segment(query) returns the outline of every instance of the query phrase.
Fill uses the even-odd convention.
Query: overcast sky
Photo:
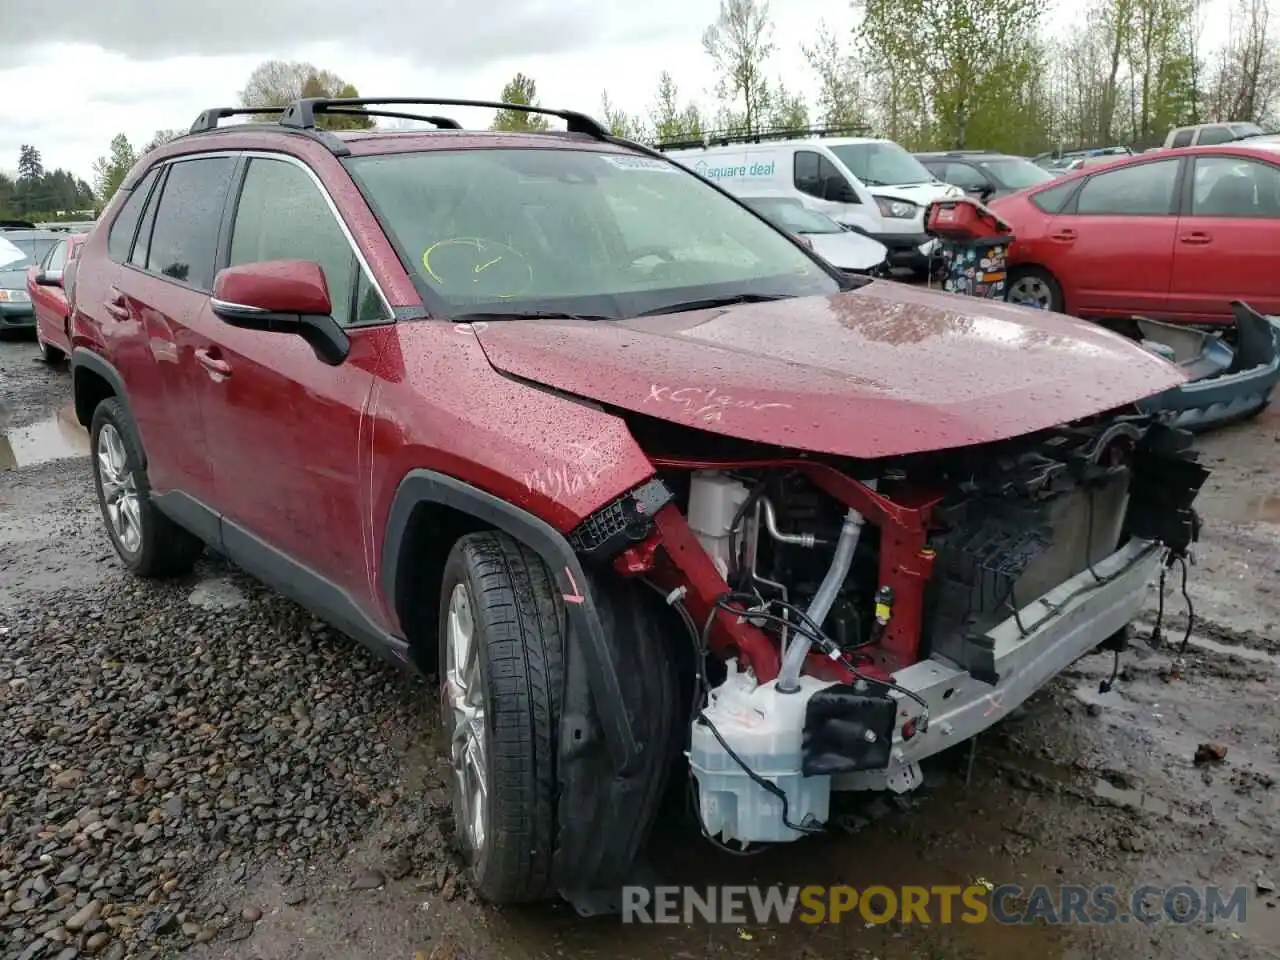
[[[14,171],[20,145],[30,143],[40,149],[46,169],[65,167],[90,181],[92,161],[106,152],[111,136],[122,131],[140,148],[158,128],[186,128],[205,107],[234,104],[251,70],[264,59],[306,60],[340,75],[367,96],[432,95],[496,100],[505,82],[519,69],[535,78],[542,103],[599,114],[601,90],[628,112],[648,114],[660,70],[670,69],[685,96],[712,106],[714,75],[699,39],[716,14],[719,0],[493,0],[153,0],[0,0],[0,171]],[[844,33],[853,23],[845,0],[773,0],[776,51],[768,69],[791,87],[812,94],[814,80],[799,51],[799,43],[811,41],[820,18]],[[1221,36],[1221,18],[1207,17],[1205,42]],[[463,123],[488,124],[488,115],[471,118],[458,114]]]

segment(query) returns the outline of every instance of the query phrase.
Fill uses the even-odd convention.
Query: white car
[[[875,238],[888,248],[890,265],[926,272],[929,258],[920,249],[930,241],[924,230],[924,213],[930,201],[963,196],[962,189],[940,182],[913,156],[896,143],[883,139],[818,135],[829,131],[800,130],[777,133],[710,137],[705,140],[662,144],[658,147],[673,160],[740,197],[780,197],[798,200],[802,205]]]
[[[765,197],[761,198],[742,198],[743,202],[754,209],[776,226],[805,240],[817,254],[842,271],[863,274],[877,274],[885,270],[888,252],[884,244],[851,228],[843,226],[825,215],[806,208],[798,201],[785,198]]]

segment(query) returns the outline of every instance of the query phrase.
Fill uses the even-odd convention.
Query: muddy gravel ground
[[[1108,654],[1090,656],[981,740],[971,762],[967,749],[939,759],[909,803],[863,798],[830,834],[747,859],[719,855],[705,844],[677,802],[663,819],[649,856],[663,882],[698,884],[1086,884],[1248,887],[1244,922],[1083,925],[866,925],[860,918],[823,926],[626,926],[614,918],[580,919],[564,905],[498,911],[476,903],[455,871],[433,691],[423,681],[396,673],[296,607],[210,557],[185,581],[153,585],[128,578],[110,551],[91,490],[85,439],[67,413],[69,374],[41,366],[31,342],[0,342],[0,957],[101,957],[294,958],[714,958],[1228,958],[1280,956],[1280,719],[1280,479],[1280,417],[1273,413],[1201,441],[1214,473],[1201,502],[1207,524],[1187,586],[1197,614],[1184,665],[1174,671],[1170,651],[1136,643],[1111,693],[1097,692],[1113,665]],[[1165,631],[1177,643],[1188,620],[1175,576],[1169,584]],[[1224,759],[1197,764],[1192,758],[1205,742],[1226,747]]]

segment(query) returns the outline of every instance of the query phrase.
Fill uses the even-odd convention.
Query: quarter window
[[[200,290],[211,291],[215,271],[219,227],[235,164],[233,157],[206,157],[171,163],[156,212],[147,261],[148,270]]]
[[[1078,195],[1076,213],[1084,215],[1114,215],[1149,216],[1170,215],[1179,160],[1166,160],[1136,164],[1100,173],[1089,178]]]
[[[125,200],[110,229],[108,236],[108,257],[118,263],[124,263],[128,259],[144,204],[150,192],[158,171],[154,169],[138,182]]]
[[[368,280],[362,277],[359,305],[353,305],[353,292],[359,267],[353,249],[320,190],[306,172],[290,162],[257,158],[250,161],[237,209],[231,242],[230,265],[285,259],[312,261],[320,265],[326,278],[334,319],[346,325],[354,317],[364,323],[386,318],[379,299]]]
[[[1067,201],[1077,188],[1078,184],[1074,179],[1033,193],[1029,198],[1032,204],[1044,212],[1054,214],[1060,213]]]

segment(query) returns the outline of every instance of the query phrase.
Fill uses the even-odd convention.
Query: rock
[[[86,951],[90,953],[96,953],[103,949],[110,941],[110,935],[105,932],[100,932],[94,934],[88,938],[85,944]]]
[[[216,611],[233,610],[242,607],[248,602],[243,592],[231,582],[222,579],[201,581],[189,594],[188,601],[191,605],[205,610]]]
[[[68,769],[58,774],[53,778],[52,785],[58,789],[73,789],[79,785],[83,780],[85,776],[85,771],[77,769]]]
[[[211,941],[217,936],[217,928],[211,925],[207,924],[200,928],[194,939],[196,943],[206,943]]]
[[[246,922],[255,923],[262,918],[262,910],[255,906],[248,906],[243,909],[241,913],[241,918]]]
[[[97,900],[91,900],[66,921],[65,926],[68,931],[75,932],[83,930],[86,926],[100,917],[103,904]]]
[[[282,900],[286,905],[295,906],[299,905],[305,902],[306,896],[302,889],[292,888],[285,891],[282,896]]]
[[[200,932],[200,925],[194,922],[188,922],[182,923],[181,931],[183,935],[189,938],[193,938]]]
[[[1255,879],[1255,886],[1257,891],[1263,893],[1272,893],[1276,891],[1276,886],[1274,882],[1263,874],[1259,872]]]
[[[367,867],[357,871],[350,884],[349,889],[356,890],[367,890],[381,888],[385,883],[385,879],[381,872],[375,869]]]
[[[1196,749],[1193,760],[1195,764],[1200,765],[1211,763],[1219,763],[1225,760],[1228,750],[1227,746],[1218,743],[1206,742],[1199,745]]]
[[[1088,703],[1086,709],[1087,714],[1091,717],[1099,717],[1103,714],[1103,709],[1101,705],[1096,703]]]
[[[441,889],[441,895],[446,901],[450,901],[454,899],[457,893],[457,885],[454,877],[450,876],[445,882]]]
[[[28,898],[19,898],[12,903],[9,908],[11,912],[18,914],[22,914],[34,909],[35,905],[34,901]]]
[[[254,931],[254,924],[242,921],[235,924],[230,928],[227,935],[230,940],[235,941],[240,941],[246,939],[252,935]]]
[[[409,875],[412,870],[412,860],[408,854],[402,851],[389,858],[384,865],[384,873],[389,880],[399,880]]]

